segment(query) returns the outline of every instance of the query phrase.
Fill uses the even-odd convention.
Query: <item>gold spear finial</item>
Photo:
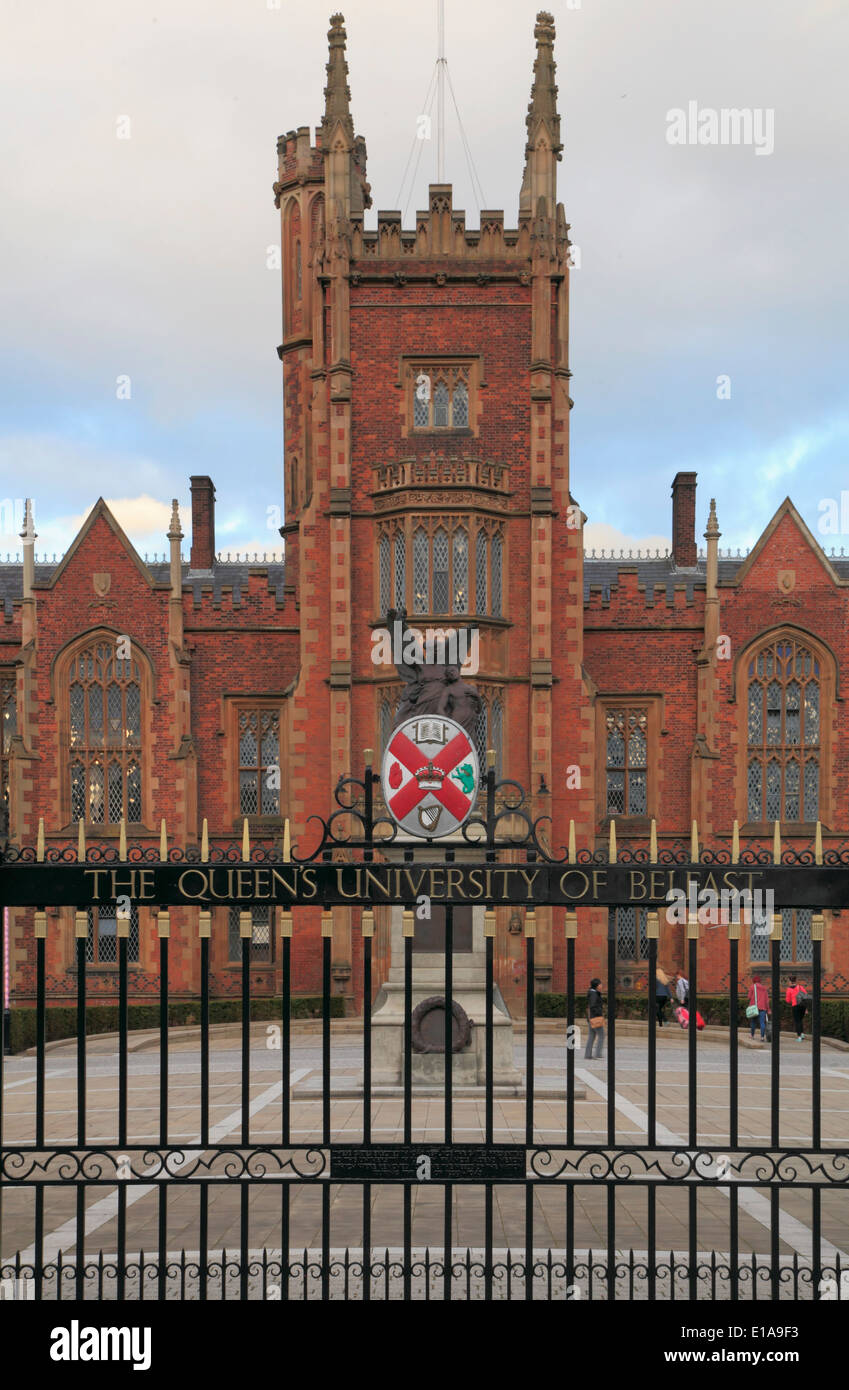
[[[573,864],[577,862],[576,835],[574,819],[570,819],[569,828],[568,853],[568,862]]]
[[[205,863],[209,862],[209,844],[208,821],[204,816],[202,824],[201,849],[201,862]]]
[[[691,830],[691,862],[697,863],[699,859],[699,840],[697,820],[693,818]]]
[[[160,825],[160,860],[164,862],[168,861],[168,844],[166,824],[165,818],[161,818]]]
[[[617,847],[615,823],[615,819],[611,818],[609,829],[609,862],[616,862],[617,858]]]
[[[658,851],[657,830],[656,819],[652,818],[651,822],[650,837],[650,862],[654,864],[658,862]]]
[[[248,818],[244,816],[243,821],[242,846],[242,858],[244,862],[250,861],[251,855],[249,827]]]
[[[822,866],[823,860],[823,855],[822,832],[821,822],[818,820],[816,824],[815,833],[815,863]]]
[[[776,818],[774,822],[773,851],[773,863],[777,865],[781,864],[781,839],[779,822]]]
[[[40,816],[38,827],[36,854],[37,862],[43,862],[45,855],[45,841],[44,818]]]
[[[85,835],[84,820],[81,818],[78,823],[78,836],[77,855],[78,861],[83,862],[86,858],[86,842]]]
[[[731,858],[733,863],[739,862],[740,852],[739,823],[736,818],[733,823],[732,838],[732,847]]]
[[[286,863],[291,862],[291,851],[290,828],[289,817],[284,819],[283,844],[283,858]]]
[[[123,862],[127,860],[127,850],[126,821],[122,815],[119,825],[119,860]]]

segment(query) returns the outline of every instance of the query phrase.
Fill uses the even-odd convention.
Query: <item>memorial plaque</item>
[[[331,1146],[330,1179],[369,1182],[452,1182],[479,1183],[491,1181],[519,1182],[526,1179],[526,1149],[522,1144],[423,1144],[338,1145]]]

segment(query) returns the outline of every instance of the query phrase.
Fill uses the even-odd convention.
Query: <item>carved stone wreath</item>
[[[438,995],[428,997],[419,1003],[413,1011],[411,1019],[413,1051],[419,1053],[441,1053],[445,1051],[444,1037],[445,1031],[442,1027],[443,1041],[435,1040],[429,1036],[428,1018],[438,1009],[444,1014],[446,1001],[444,996]],[[460,1052],[469,1045],[471,1040],[472,1022],[464,1010],[456,1000],[452,1000],[452,1053]],[[431,1020],[431,1027],[435,1020]]]

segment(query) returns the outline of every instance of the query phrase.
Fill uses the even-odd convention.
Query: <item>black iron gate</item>
[[[796,1299],[847,1296],[839,1234],[846,1226],[849,1167],[845,1145],[822,1133],[822,909],[849,906],[849,851],[804,850],[717,848],[638,849],[551,852],[517,785],[487,774],[485,803],[451,849],[429,845],[426,864],[373,809],[374,772],[337,788],[338,811],[319,824],[319,844],[306,856],[255,846],[152,850],[79,845],[77,853],[39,846],[7,849],[0,867],[2,903],[34,908],[37,1037],[33,1059],[5,1058],[0,1119],[0,1276],[36,1298],[199,1299]],[[651,1009],[647,1028],[634,1043],[618,1016],[614,912],[607,942],[606,1050],[603,1070],[594,1070],[583,1055],[585,981],[576,982],[577,908],[639,903],[648,910],[646,978],[654,980],[658,956],[657,908],[690,886],[773,891],[775,907],[814,908],[810,1068],[792,1070],[793,1093],[781,1094],[787,1068],[778,1027],[758,1072],[741,1069],[739,1026],[740,926],[727,926],[728,1018],[725,1044],[713,1044],[727,1098],[700,1111],[701,1093],[716,1089],[710,1046],[692,1027],[669,1068]],[[446,1019],[454,997],[453,907],[472,902],[485,912],[484,1079],[478,1093],[466,1097],[453,1085],[454,1054],[447,1048],[440,1096],[413,1085],[414,906],[421,898],[445,905],[444,990]],[[128,916],[117,916],[118,1037],[105,1055],[86,1032],[88,907],[122,898],[159,908],[158,1061],[132,1050],[128,1021]],[[283,989],[271,1058],[251,1046],[251,922],[242,917],[240,1030],[234,1055],[216,1050],[210,1019],[210,903],[245,907],[270,898],[278,907]],[[403,1065],[397,1097],[373,1086],[373,912],[377,903],[403,906]],[[524,1075],[519,1093],[504,1097],[494,1087],[495,906],[522,905],[526,1017],[514,1057]],[[46,910],[57,904],[76,907],[76,1051],[53,1068],[47,1044]],[[169,905],[197,907],[201,987],[197,1048],[188,1055],[169,1033]],[[331,910],[336,903],[361,909],[364,1011],[353,1035],[333,1022]],[[302,909],[322,907],[322,1003],[318,1035],[295,1031],[291,983]],[[535,1021],[535,908],[552,908],[552,931],[565,932],[566,996],[559,1032]],[[687,923],[690,1014],[698,1011],[700,944],[707,932],[691,912]],[[663,1088],[678,1075],[680,1134],[667,1127]],[[771,922],[771,998],[780,999],[780,923]],[[298,1091],[300,1053],[321,1077],[313,1091]],[[751,1133],[756,1109],[767,1109],[769,1134]],[[644,1086],[644,1110],[616,1090]]]

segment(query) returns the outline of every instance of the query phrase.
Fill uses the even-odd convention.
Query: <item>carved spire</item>
[[[325,113],[321,130],[329,133],[338,121],[342,120],[352,142],[354,135],[350,106],[350,90],[348,84],[348,67],[345,54],[346,42],[346,31],[344,27],[344,17],[340,12],[331,17],[328,35],[329,45],[329,60],[327,64],[327,84],[325,88]]]
[[[540,196],[546,199],[548,216],[554,217],[556,204],[556,162],[561,159],[560,120],[557,110],[557,87],[555,81],[556,66],[553,54],[553,45],[555,34],[554,18],[549,12],[538,12],[534,33],[537,47],[531,94],[526,121],[527,128],[526,161],[520,201],[520,212],[537,213]]]

